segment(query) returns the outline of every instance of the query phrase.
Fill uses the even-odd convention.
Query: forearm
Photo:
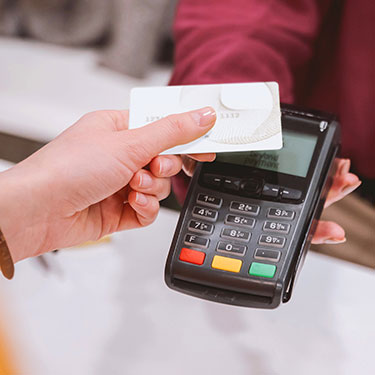
[[[41,238],[40,233],[47,233],[39,229],[42,227],[46,228],[47,219],[44,213],[42,217],[40,213],[41,211],[38,207],[41,203],[36,199],[40,194],[40,190],[37,183],[38,179],[35,175],[32,177],[23,169],[18,166],[7,171],[0,173],[0,227],[6,240],[14,262],[16,262],[30,256],[37,255],[41,249],[42,244],[45,243],[45,238]]]

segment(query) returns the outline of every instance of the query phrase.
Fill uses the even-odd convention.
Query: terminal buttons
[[[207,248],[209,243],[209,239],[207,238],[202,237],[194,235],[188,234],[185,237],[184,241],[186,245],[190,245],[196,247],[203,248]]]
[[[211,224],[200,221],[194,220],[190,220],[188,227],[189,230],[195,232],[203,234],[211,234],[213,230],[214,226]]]
[[[249,272],[250,275],[268,278],[273,278],[275,274],[276,270],[276,266],[274,265],[267,264],[255,262],[253,262],[250,267]]]
[[[270,208],[268,211],[267,217],[271,218],[284,219],[292,220],[294,218],[295,214],[295,212],[290,210],[286,210],[277,208]]]
[[[289,233],[290,228],[290,224],[280,222],[270,221],[266,221],[263,226],[263,230],[272,232],[285,233],[285,234]]]
[[[262,187],[262,180],[257,178],[250,178],[246,180],[243,180],[241,183],[241,190],[247,194],[248,195],[254,195],[254,196],[258,195]]]
[[[276,185],[266,184],[263,187],[262,194],[263,196],[268,197],[277,197],[279,193],[279,186]]]
[[[204,174],[203,177],[203,181],[205,185],[215,188],[221,187],[220,186],[223,178],[221,177],[223,176],[212,174]]]
[[[216,211],[209,209],[196,206],[196,207],[193,208],[192,216],[199,219],[204,219],[209,221],[214,222],[217,220],[218,215],[218,211]]]
[[[225,238],[238,240],[242,241],[246,241],[246,242],[250,239],[251,233],[246,231],[236,229],[228,228],[223,228],[223,229],[221,233],[221,237]]]
[[[180,254],[179,259],[182,261],[198,265],[202,265],[204,262],[205,257],[205,253],[200,251],[195,250],[186,248],[182,248]]]
[[[224,189],[230,190],[233,191],[238,191],[240,187],[241,181],[240,179],[234,178],[230,178],[226,177],[223,181],[223,185]]]
[[[298,200],[300,199],[302,195],[302,191],[295,189],[286,188],[282,188],[281,191],[281,198],[286,199],[294,200]]]
[[[243,256],[245,253],[247,248],[246,246],[233,243],[231,243],[220,241],[217,246],[217,251],[220,252],[230,253],[234,255],[236,255]]]
[[[242,203],[243,202],[232,201],[230,205],[230,211],[244,214],[257,215],[259,215],[258,214],[260,210],[260,206],[252,204]]]
[[[222,199],[217,197],[205,194],[198,194],[197,200],[196,200],[198,204],[201,204],[209,207],[216,208],[220,208],[222,204]]]
[[[259,259],[267,260],[269,261],[278,262],[281,256],[281,252],[280,251],[264,249],[257,249],[254,255],[254,258]]]
[[[231,258],[217,255],[215,255],[212,262],[212,268],[226,271],[238,273],[240,270],[242,265],[242,261],[238,259]]]
[[[258,243],[261,245],[265,245],[269,246],[282,248],[284,246],[286,239],[285,237],[282,237],[267,235],[264,234],[260,236],[259,241]]]
[[[228,214],[225,219],[225,223],[228,224],[239,226],[247,227],[249,228],[253,228],[255,224],[255,219],[248,217],[241,216]]]

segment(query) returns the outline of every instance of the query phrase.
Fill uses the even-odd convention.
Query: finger
[[[215,160],[216,156],[216,154],[214,153],[206,153],[204,154],[189,154],[188,156],[193,159],[197,161],[204,162],[211,162]]]
[[[128,196],[128,202],[130,206],[135,212],[138,223],[142,226],[146,226],[152,223],[156,219],[159,209],[159,203],[156,197],[138,192],[134,191],[131,191]]]
[[[197,162],[197,161],[192,159],[189,157],[185,155],[181,155],[182,161],[182,169],[185,173],[186,175],[191,177],[193,175]]]
[[[360,186],[361,182],[355,174],[347,173],[343,175],[335,175],[333,183],[328,193],[327,198],[325,204],[325,208],[340,200],[352,192]]]
[[[171,183],[169,178],[160,178],[156,177],[148,171],[141,169],[134,175],[129,184],[132,189],[139,192],[149,195],[153,195],[159,200],[165,199],[170,193],[171,187]]]
[[[180,156],[174,155],[161,155],[157,156],[150,162],[149,167],[152,174],[157,177],[170,177],[175,175],[181,171],[182,165],[182,161]]]
[[[314,244],[335,244],[342,243],[346,241],[344,229],[338,224],[334,222],[328,221],[319,221],[317,227],[316,231],[313,237],[312,242]]]
[[[131,152],[127,154],[127,163],[132,162],[136,170],[149,163],[151,159],[163,151],[178,145],[182,145],[190,142],[202,136],[210,130],[216,121],[216,112],[210,107],[206,107],[199,110],[171,115],[148,125],[139,128],[124,132],[127,144],[130,148]]]
[[[350,172],[350,167],[351,163],[350,159],[335,158],[336,170],[336,175],[345,175]]]

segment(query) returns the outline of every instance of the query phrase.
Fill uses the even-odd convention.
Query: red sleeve
[[[181,0],[177,10],[174,30],[176,46],[175,59],[175,69],[170,84],[191,84],[259,81],[277,81],[280,86],[281,99],[285,102],[292,102],[294,98],[295,77],[301,75],[313,53],[314,43],[318,33],[321,21],[332,0]]]

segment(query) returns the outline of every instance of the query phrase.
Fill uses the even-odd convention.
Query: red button
[[[186,248],[182,248],[181,251],[179,259],[182,261],[195,264],[198,265],[202,265],[204,261],[205,257],[205,253],[200,251],[190,249]]]

